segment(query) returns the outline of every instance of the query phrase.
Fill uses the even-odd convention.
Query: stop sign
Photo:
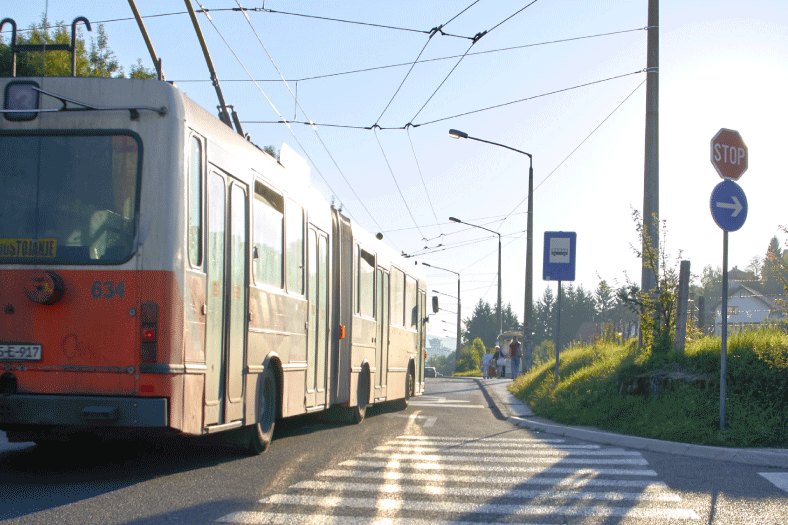
[[[748,150],[741,137],[738,131],[723,128],[711,139],[711,161],[721,178],[735,181],[739,179],[748,168]]]

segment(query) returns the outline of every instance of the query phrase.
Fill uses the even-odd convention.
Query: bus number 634
[[[110,298],[118,294],[122,300],[124,296],[124,281],[121,281],[116,284],[111,281],[106,281],[102,283],[101,281],[94,281],[91,288],[91,293],[94,298]]]

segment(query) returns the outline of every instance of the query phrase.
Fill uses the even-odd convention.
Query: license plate
[[[0,343],[0,361],[40,361],[42,357],[42,346],[38,344],[10,344]]]

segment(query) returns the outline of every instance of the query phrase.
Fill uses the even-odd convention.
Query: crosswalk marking
[[[483,463],[541,463],[552,461],[567,464],[617,464],[644,465],[648,464],[645,459],[603,459],[590,458],[592,459],[567,457],[557,453],[550,457],[505,456],[500,454],[475,456],[465,455],[437,454],[389,454],[374,452],[359,454],[359,457],[370,458],[386,458],[391,460],[408,461],[427,461],[462,462],[473,461]]]
[[[464,475],[452,474],[437,474],[414,472],[405,473],[394,471],[366,471],[333,469],[319,473],[317,477],[393,480],[417,481],[422,482],[467,483],[508,485],[534,485],[565,486],[571,488],[577,488],[587,486],[638,488],[645,491],[667,490],[667,484],[657,481],[639,480],[601,479],[587,476],[597,476],[608,472],[597,470],[581,473],[582,478],[541,477],[542,474],[556,474],[555,469],[535,469],[531,472],[518,470],[518,476],[495,476],[485,475],[481,477],[477,474]],[[567,474],[571,469],[561,469]],[[621,475],[620,470],[613,473]],[[570,472],[579,472],[572,468]]]
[[[380,484],[375,483],[304,481],[295,484],[291,488],[303,488],[327,492],[338,491],[370,492],[385,494],[409,494],[465,497],[470,496],[475,497],[480,496],[511,499],[522,498],[530,498],[535,500],[566,499],[595,499],[609,501],[631,500],[680,501],[678,495],[671,493],[636,493],[614,492],[592,492],[573,490],[527,490],[512,488],[472,487],[460,487],[405,485],[396,483]]]
[[[567,456],[572,455],[599,456],[641,456],[640,452],[620,449],[593,450],[587,449],[573,449],[544,447],[534,448],[526,452],[530,455]],[[460,447],[449,449],[445,447],[405,446],[387,445],[375,447],[376,451],[426,452],[441,452],[447,454],[465,454],[474,452],[483,453],[493,453],[497,454],[506,453],[512,453],[512,449],[504,452],[497,449],[488,447],[484,448],[472,448]]]
[[[296,505],[322,508],[359,509],[373,509],[387,513],[398,511],[459,513],[466,514],[533,515],[553,515],[593,517],[623,517],[676,519],[699,518],[694,511],[687,509],[673,509],[603,506],[508,504],[486,502],[478,503],[465,501],[461,502],[408,500],[385,498],[363,498],[336,496],[315,496],[292,494],[276,494],[260,500],[261,503]]]
[[[285,493],[269,495],[259,500],[260,511],[246,510],[226,515],[217,521],[229,523],[298,523],[308,525],[473,525],[506,518],[506,522],[534,525],[543,518],[570,520],[575,519],[700,520],[695,510],[681,507],[681,497],[659,479],[640,452],[596,445],[567,445],[563,439],[521,439],[400,436],[382,445],[290,486]]]
[[[522,466],[516,467],[501,465],[466,465],[460,464],[448,466],[439,462],[421,463],[409,463],[405,465],[400,461],[377,461],[347,460],[339,465],[366,468],[383,468],[394,469],[406,466],[410,469],[425,470],[464,470],[484,473],[493,472],[526,473],[524,472],[539,473],[570,474],[577,473],[588,476],[593,475],[620,475],[643,476],[657,476],[656,471],[643,469],[598,469],[543,466],[539,467],[531,466]]]
[[[489,406],[485,405],[467,405],[451,403],[440,403],[418,402],[411,401],[408,406],[423,407],[429,407],[452,408],[468,408],[489,409]]]
[[[266,512],[237,512],[216,520],[220,522],[253,525],[261,524],[272,525],[291,525],[295,523],[302,525],[489,525],[489,522],[454,521],[438,520],[424,520],[410,517],[404,518],[388,517],[340,516],[317,514],[293,514]],[[549,525],[530,522],[526,525]]]
[[[788,492],[788,473],[759,473],[759,475],[763,477],[782,490]]]
[[[481,442],[488,443],[505,443],[509,444],[520,443],[533,443],[537,444],[544,443],[565,443],[566,440],[558,438],[553,439],[549,438],[518,438],[514,437],[498,438],[467,438],[447,437],[435,436],[413,435],[404,435],[396,438],[391,442],[409,441],[451,442],[460,444]]]

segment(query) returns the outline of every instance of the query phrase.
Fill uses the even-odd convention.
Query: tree
[[[458,357],[456,367],[456,372],[460,373],[480,369],[482,356],[486,353],[486,348],[480,337],[473,340],[471,345],[462,348]]]
[[[667,229],[663,220],[658,251],[650,250],[651,244],[646,232],[645,225],[637,211],[632,212],[641,245],[650,247],[642,252],[633,247],[633,249],[644,262],[644,266],[650,269],[656,277],[656,285],[653,290],[643,291],[633,282],[628,281],[627,286],[619,292],[619,299],[631,308],[634,313],[639,314],[642,340],[644,346],[651,348],[654,353],[667,353],[673,348],[672,339],[675,327],[677,306],[677,291],[679,276],[677,267],[681,257],[681,251],[679,251],[675,265],[669,265],[666,245]]]
[[[124,77],[123,69],[108,44],[108,39],[103,24],[98,25],[96,40],[90,38],[90,51],[87,50],[81,24],[77,24],[76,51],[76,75],[84,77]],[[71,76],[71,53],[67,51],[49,51],[47,52],[27,52],[17,53],[17,77],[58,76]],[[17,44],[71,44],[70,24],[59,21],[53,27],[43,13],[39,24],[32,23],[27,31],[17,31]],[[0,77],[11,77],[12,59],[10,45],[0,38]],[[144,67],[139,59],[137,64],[131,66],[131,78],[155,78],[155,72]]]
[[[596,319],[604,324],[612,321],[612,315],[616,305],[616,298],[615,293],[611,286],[605,280],[601,280],[594,294],[594,299]]]
[[[263,151],[271,156],[278,161],[280,160],[279,153],[274,146],[270,145],[266,146],[265,145],[262,149]]]
[[[763,261],[762,277],[764,285],[764,294],[771,296],[779,296],[783,294],[783,288],[784,276],[788,274],[784,275],[785,257],[778,238],[773,236],[768,246],[766,255]]]
[[[492,308],[489,303],[480,298],[478,302],[475,306],[471,318],[462,321],[466,329],[463,333],[463,339],[466,341],[473,341],[478,338],[486,345],[490,347],[494,346],[498,335],[499,329],[497,317],[493,312]]]

